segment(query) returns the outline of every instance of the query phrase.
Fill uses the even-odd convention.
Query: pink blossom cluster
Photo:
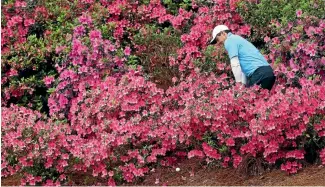
[[[185,146],[202,144],[187,153],[188,158],[196,157],[220,161],[223,167],[233,166],[237,167],[242,161],[242,156],[249,154],[255,156],[261,155],[270,165],[279,160],[286,160],[281,169],[294,174],[301,166],[305,153],[298,140],[304,137],[311,120],[315,115],[324,114],[325,101],[324,90],[324,83],[316,85],[311,81],[302,79],[304,87],[300,89],[278,85],[271,94],[264,90],[260,90],[256,87],[248,90],[239,85],[223,90],[225,81],[222,77],[217,78],[212,74],[207,77],[203,75],[193,75],[176,87],[172,87],[165,93],[154,84],[145,80],[139,71],[130,71],[119,79],[110,76],[99,82],[90,90],[84,91],[71,101],[71,106],[69,113],[71,122],[69,126],[65,124],[57,124],[51,120],[46,121],[40,114],[27,109],[15,106],[4,108],[2,119],[3,139],[3,156],[4,176],[18,172],[24,168],[33,166],[40,159],[46,168],[54,168],[62,175],[66,175],[72,171],[81,172],[92,171],[93,176],[107,178],[111,183],[115,183],[113,178],[108,175],[118,175],[113,168],[107,168],[106,163],[120,163],[119,167],[125,180],[130,182],[148,172],[147,164],[160,162],[168,151],[177,151],[181,145]],[[206,132],[216,133],[215,148],[204,142],[203,137]],[[13,168],[6,159],[12,153],[19,157],[18,163]],[[324,129],[324,119],[314,126],[319,137],[325,137],[321,133]],[[23,184],[33,184],[38,176],[29,177],[25,176]],[[228,147],[226,151],[221,153],[216,149],[224,146]],[[86,84],[81,84],[79,89],[86,89]],[[72,162],[73,158],[79,158],[79,163]],[[323,150],[319,156],[323,159]]]
[[[269,46],[270,51],[266,56],[270,61],[276,63],[278,71],[281,72],[288,71],[287,76],[289,78],[294,78],[295,76],[302,77],[310,77],[316,75],[318,75],[317,79],[324,81],[325,79],[325,70],[324,72],[325,62],[324,54],[325,47],[324,43],[325,37],[324,31],[325,27],[325,21],[321,19],[314,17],[306,16],[289,23],[284,27],[274,21],[273,26],[279,31],[278,36],[272,38],[266,37],[265,40]]]
[[[121,175],[125,181],[130,182],[145,175],[155,164],[172,165],[180,158],[190,158],[197,157],[211,161],[216,161],[224,167],[240,165],[245,155],[261,157],[271,165],[282,160],[281,169],[289,173],[296,173],[302,166],[305,154],[303,140],[309,137],[308,128],[312,127],[315,135],[319,138],[325,138],[325,83],[320,81],[321,76],[321,68],[324,63],[323,51],[324,47],[324,21],[314,18],[306,19],[299,13],[299,19],[282,30],[283,35],[265,39],[269,46],[269,52],[266,56],[277,70],[278,78],[276,85],[271,92],[255,87],[248,89],[234,83],[224,62],[218,62],[218,68],[227,71],[208,74],[202,74],[194,67],[193,60],[205,57],[203,51],[210,36],[211,31],[216,24],[227,24],[235,33],[246,36],[250,36],[250,26],[244,24],[236,11],[236,0],[230,1],[223,0],[213,1],[213,6],[199,6],[197,11],[186,11],[180,8],[177,16],[170,15],[159,1],[152,1],[148,4],[139,5],[125,0],[116,1],[99,1],[109,12],[105,21],[110,25],[113,39],[106,39],[90,13],[85,11],[78,19],[79,23],[74,29],[71,46],[56,46],[57,56],[64,50],[70,50],[67,60],[55,65],[59,74],[58,78],[47,76],[43,80],[47,86],[57,83],[54,91],[48,100],[50,115],[49,119],[35,111],[14,105],[10,107],[2,107],[2,173],[4,177],[18,173],[25,174],[21,185],[56,185],[65,184],[66,178],[72,172],[90,172],[93,176],[106,179],[108,185],[117,185],[116,176]],[[169,57],[171,65],[178,66],[180,71],[184,73],[180,79],[173,78],[174,85],[165,91],[159,88],[145,77],[140,67],[136,69],[128,69],[125,64],[136,48],[132,42],[132,30],[141,30],[145,24],[153,21],[160,23],[169,22],[179,31],[188,26],[189,31],[181,36],[182,46],[178,51],[178,57]],[[40,165],[47,169],[54,169],[59,175],[55,180],[32,174],[24,171]],[[307,76],[300,76],[297,82],[301,88],[292,85],[297,72],[303,72]],[[11,17],[10,25],[23,24],[19,17]],[[83,0],[79,2],[86,7],[93,4],[93,0]],[[204,140],[207,133],[213,136],[213,145]],[[325,153],[323,148],[319,154],[324,165]],[[320,77],[313,79],[305,78],[315,73]],[[24,2],[17,1],[17,7],[25,7]],[[15,76],[17,72],[10,70],[8,76]],[[303,29],[299,30],[297,24],[304,24]],[[290,59],[285,55],[285,51],[290,53]],[[324,117],[318,121],[314,120],[319,116]],[[278,48],[285,43],[282,51]],[[25,25],[29,25],[33,22],[29,20]],[[279,56],[282,63],[277,63]]]
[[[218,151],[214,149],[205,142],[202,144],[202,148],[206,156],[217,160],[221,158],[221,156],[218,152]]]
[[[305,79],[301,79],[301,84],[305,86],[301,89],[291,87],[287,88],[282,85],[278,85],[271,94],[263,90],[246,90],[238,86],[225,90],[221,91],[223,80],[212,76],[204,79],[202,76],[196,77],[195,81],[191,78],[192,83],[185,84],[181,84],[177,87],[171,88],[166,92],[173,101],[184,107],[182,121],[189,120],[182,124],[174,118],[174,123],[180,124],[182,131],[179,132],[180,143],[184,139],[190,140],[192,135],[196,141],[200,140],[205,132],[217,132],[218,146],[226,145],[229,150],[230,158],[237,166],[241,160],[240,155],[250,154],[254,156],[263,155],[264,159],[271,164],[280,159],[292,159],[303,161],[305,152],[299,146],[296,141],[303,138],[311,119],[318,114],[324,115],[325,98],[322,93],[324,89],[322,85],[316,85],[312,82]],[[323,137],[323,121],[319,124],[315,124],[315,129],[319,136]],[[205,143],[202,146],[207,156],[211,157],[211,152]],[[288,151],[290,147],[295,147],[294,151]],[[167,118],[170,123],[173,118]],[[196,154],[188,153],[191,157]],[[239,143],[246,140],[246,144]],[[174,112],[179,114],[179,110]],[[187,139],[182,137],[187,135]]]
[[[71,105],[71,102],[76,98],[74,95],[82,94],[87,88],[94,89],[96,86],[104,76],[111,75],[112,70],[116,64],[117,66],[123,70],[124,66],[123,62],[126,61],[131,52],[130,46],[125,48],[125,57],[120,57],[116,56],[117,46],[109,40],[102,38],[102,33],[92,25],[92,19],[88,14],[83,14],[79,19],[81,25],[75,26],[74,32],[69,60],[56,67],[60,75],[58,80],[59,82],[54,93],[50,97],[48,101],[51,115],[61,119],[68,117],[68,111]],[[89,39],[91,43],[85,44],[84,40]],[[45,78],[46,83],[49,83],[49,78]],[[116,76],[120,76],[118,73]]]
[[[31,11],[26,11],[27,7],[27,2],[23,1],[17,1],[14,3],[9,3],[6,5],[2,5],[3,20],[4,19],[6,23],[1,25],[1,44],[2,54],[7,53],[10,49],[11,46],[17,48],[18,46],[26,41],[26,36],[28,32],[28,29],[38,21],[46,19],[48,16],[46,8],[43,6],[37,6]]]
[[[289,174],[296,173],[298,172],[296,171],[302,168],[302,164],[295,161],[287,161],[286,163],[281,165],[281,170],[288,172]]]
[[[7,105],[10,100],[21,100],[24,94],[31,95],[34,93],[35,87],[22,83],[17,80],[22,71],[26,73],[26,63],[30,66],[31,69],[35,70],[36,65],[27,62],[27,56],[32,58],[38,54],[28,52],[28,47],[24,46],[26,43],[28,35],[34,26],[42,22],[48,18],[48,14],[47,10],[44,6],[37,4],[31,9],[26,1],[12,1],[1,4],[2,9],[1,36],[1,51],[2,59],[1,68],[2,76],[1,80],[2,88],[2,98],[1,98],[3,105]],[[24,58],[19,55],[22,50],[24,54]]]
[[[70,131],[69,125],[55,122],[46,119],[39,113],[23,107],[13,105],[9,108],[2,107],[1,125],[2,139],[2,154],[1,156],[2,178],[17,173],[23,174],[22,185],[31,185],[42,184],[44,185],[50,183],[60,184],[59,178],[57,181],[48,180],[44,182],[41,176],[34,176],[27,172],[25,172],[27,168],[39,165],[44,165],[45,168],[55,168],[60,173],[65,173],[70,157],[68,150],[70,149],[69,140],[68,136]],[[60,178],[61,180],[65,179],[64,174]]]

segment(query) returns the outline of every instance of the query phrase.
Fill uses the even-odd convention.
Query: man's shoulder
[[[241,41],[246,40],[246,39],[239,35],[233,34],[232,35],[231,34],[229,38],[234,41]]]
[[[229,43],[228,44],[234,41],[234,39],[237,39],[235,38],[234,38],[234,34],[230,34],[230,36],[228,33],[227,40],[226,38],[225,43]]]
[[[245,47],[252,46],[253,46],[248,40],[239,35],[232,34],[229,38],[230,39],[229,42],[233,44],[242,45],[247,46]]]
[[[230,34],[227,38],[226,42],[228,39],[228,42],[236,42],[240,41],[245,40],[245,39],[238,35],[234,34]]]

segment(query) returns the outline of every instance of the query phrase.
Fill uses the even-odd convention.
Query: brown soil
[[[244,177],[232,168],[223,169],[221,168],[201,166],[197,160],[192,159],[190,160],[186,160],[178,165],[181,171],[177,172],[175,168],[160,168],[153,172],[141,182],[135,185],[147,185],[154,186],[152,185],[184,186],[249,186],[253,185],[264,186],[325,186],[325,167],[312,165],[308,166],[294,175],[287,175],[284,171],[278,170],[270,171],[258,176]],[[157,185],[158,180],[159,178],[159,182]]]
[[[123,184],[126,185],[149,186],[160,186],[164,185],[173,186],[250,186],[252,185],[261,186],[325,186],[325,167],[310,165],[306,167],[295,175],[289,175],[280,170],[271,171],[258,176],[244,177],[238,173],[235,169],[230,168],[224,169],[213,167],[208,167],[201,165],[199,161],[194,159],[184,160],[176,166],[180,168],[180,172],[176,172],[175,167],[165,167],[159,168],[153,171],[142,180],[132,184]],[[72,185],[76,186],[81,185],[98,185],[98,182],[102,182],[101,185],[105,185],[105,181],[93,181],[93,177],[83,175],[77,176],[71,175],[69,177],[69,181],[67,185]],[[2,178],[1,185],[4,186],[18,186],[20,183],[20,178],[17,176],[11,176],[6,178]]]
[[[1,186],[19,186],[20,184],[21,177],[18,175],[14,175],[12,176],[11,176],[4,178],[1,177]]]

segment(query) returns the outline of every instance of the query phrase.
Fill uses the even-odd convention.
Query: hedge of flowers
[[[225,167],[239,167],[246,155],[262,159],[270,166],[275,166],[291,174],[302,168],[309,154],[315,155],[314,163],[325,164],[325,59],[324,54],[325,28],[324,15],[314,15],[297,7],[295,19],[288,23],[273,19],[267,24],[272,33],[264,32],[262,36],[252,32],[261,28],[242,15],[246,1],[232,0],[202,1],[198,0],[186,1],[101,1],[84,0],[76,1],[58,0],[54,2],[32,1],[7,1],[3,3],[2,48],[2,177],[18,174],[22,176],[22,185],[66,185],[70,174],[74,172],[91,174],[107,181],[104,185],[113,185],[134,181],[143,176],[158,165],[171,166],[181,157],[199,157],[209,163],[213,162]],[[207,46],[211,31],[216,24],[226,24],[236,34],[261,40],[259,47],[276,71],[277,79],[275,88],[270,92],[255,87],[248,89],[234,83],[226,55],[222,47]],[[159,42],[154,49],[145,49],[155,42],[145,37],[177,38],[182,44],[174,43],[165,57],[169,42]],[[160,81],[169,84],[159,85],[157,64],[171,74],[159,77]],[[314,6],[324,6],[316,0]]]

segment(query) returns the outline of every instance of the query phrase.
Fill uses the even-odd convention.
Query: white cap
[[[227,26],[223,25],[219,25],[217,26],[213,29],[212,36],[212,40],[210,41],[210,45],[211,44],[215,43],[216,39],[215,41],[217,35],[221,32],[226,30],[230,30],[229,29]]]

